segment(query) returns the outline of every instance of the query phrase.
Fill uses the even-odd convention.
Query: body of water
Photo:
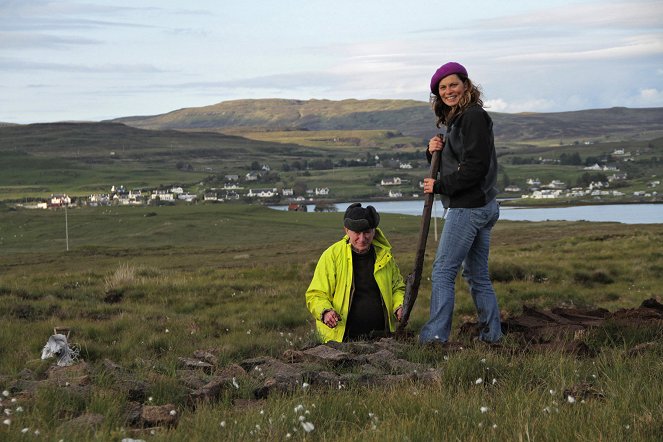
[[[581,221],[604,222],[618,222],[628,224],[640,224],[663,223],[663,204],[616,204],[612,205],[597,205],[558,207],[532,208],[510,207],[502,206],[500,210],[500,219],[518,221]],[[379,213],[390,213],[412,215],[421,215],[423,211],[424,200],[409,200],[405,201],[362,202],[362,206],[373,205]],[[444,210],[440,202],[436,201],[433,210],[433,216],[442,217]],[[335,205],[339,212],[343,213],[350,203],[339,203]],[[271,206],[272,209],[287,210],[287,206]],[[308,210],[313,211],[316,205],[307,205]]]

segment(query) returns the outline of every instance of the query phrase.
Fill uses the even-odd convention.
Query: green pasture
[[[109,207],[43,211],[0,208],[0,391],[8,391],[0,399],[6,424],[0,424],[0,440],[120,440],[127,437],[161,441],[258,440],[359,440],[363,441],[490,440],[660,440],[663,416],[663,329],[660,322],[627,330],[616,326],[589,331],[583,341],[600,350],[596,356],[579,358],[561,351],[523,351],[506,335],[503,351],[470,345],[465,352],[451,353],[417,345],[415,341],[400,357],[442,370],[440,384],[415,383],[278,393],[258,402],[251,393],[260,384],[245,380],[233,394],[193,407],[186,400],[189,389],[180,382],[177,360],[199,350],[211,351],[218,359],[217,371],[248,358],[263,356],[280,357],[287,349],[301,349],[314,344],[313,323],[303,298],[319,254],[342,234],[340,213],[308,213],[277,211],[246,204],[199,204],[156,207]],[[647,225],[577,222],[501,222],[497,224],[492,239],[491,274],[504,317],[519,315],[524,305],[617,309],[638,307],[644,299],[663,297],[663,224]],[[31,395],[19,394],[17,386],[26,387],[29,378],[44,376],[54,360],[40,360],[41,350],[56,326],[71,328],[70,341],[81,348],[81,357],[90,367],[90,393],[46,384],[33,389]],[[181,419],[176,427],[131,433],[122,411],[127,405],[127,395],[115,389],[106,367],[110,360],[147,385],[146,404],[175,404]],[[404,277],[413,268],[420,217],[383,214],[380,220]],[[408,327],[415,334],[425,321],[430,298],[430,269],[436,246],[432,226],[420,294]],[[465,285],[459,277],[453,338],[462,341],[457,329],[463,321],[474,319],[474,308]],[[562,395],[564,388],[583,382],[602,392],[603,397],[569,404]],[[66,423],[84,413],[102,414],[105,420],[96,428],[75,428]],[[627,351],[637,344],[648,344],[647,351],[631,356]],[[303,427],[301,416],[315,428]]]

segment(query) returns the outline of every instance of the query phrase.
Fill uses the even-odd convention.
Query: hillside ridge
[[[148,116],[131,116],[110,120],[139,128],[157,130],[169,129],[222,131],[231,128],[243,128],[255,130],[395,130],[407,135],[427,138],[435,129],[435,119],[428,103],[414,100],[363,100],[349,99],[337,101],[322,99],[303,100],[287,99],[242,99],[222,102],[207,106],[185,108],[161,114]],[[506,142],[575,137],[608,137],[628,133],[634,136],[645,135],[650,138],[663,135],[663,108],[638,108],[615,107],[611,108],[544,113],[526,112],[512,114],[496,112],[486,109],[493,119],[496,139]]]

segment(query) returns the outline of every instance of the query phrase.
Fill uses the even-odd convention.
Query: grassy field
[[[663,430],[663,328],[659,322],[645,328],[606,327],[587,332],[582,341],[599,350],[597,356],[581,358],[561,352],[522,351],[508,334],[503,345],[509,351],[469,345],[460,353],[411,345],[399,357],[440,370],[439,383],[407,382],[387,386],[309,389],[271,395],[265,400],[254,400],[253,391],[261,384],[253,378],[242,379],[236,389],[224,392],[218,400],[192,406],[187,400],[190,389],[183,380],[178,360],[202,349],[215,355],[214,375],[248,358],[266,356],[281,358],[285,351],[314,345],[313,322],[304,305],[304,295],[320,252],[341,236],[341,214],[283,212],[250,205],[196,205],[191,206],[86,208],[67,211],[68,241],[65,236],[65,211],[0,210],[0,390],[4,424],[0,425],[0,440],[120,440],[125,437],[172,441],[245,440],[545,440],[659,440]],[[520,315],[524,304],[542,307],[599,307],[611,310],[637,307],[644,299],[663,296],[663,226],[576,222],[503,222],[496,226],[492,240],[491,273],[504,317]],[[80,388],[46,382],[54,360],[40,360],[41,350],[55,327],[70,327],[70,341],[80,347],[80,357],[87,365],[86,384]],[[172,428],[131,428],[126,418],[127,393],[110,374],[109,361],[122,367],[144,390],[141,404],[173,405],[180,419]],[[383,213],[381,222],[404,276],[412,270],[420,218]],[[430,296],[430,268],[435,246],[431,233],[419,298],[408,327],[414,333],[425,323]],[[463,342],[457,328],[475,315],[465,284],[459,281],[453,337]],[[569,404],[561,391],[584,381],[604,396]],[[71,420],[90,414],[102,415],[104,420],[96,425],[75,426]],[[647,344],[649,350],[630,357],[628,351],[637,344]]]

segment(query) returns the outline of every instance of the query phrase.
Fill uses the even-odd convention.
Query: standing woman
[[[480,340],[491,343],[499,341],[502,335],[498,302],[489,276],[488,263],[491,230],[499,218],[499,206],[496,200],[497,190],[496,186],[497,164],[491,118],[484,109],[479,90],[468,77],[467,71],[460,63],[450,62],[443,65],[436,71],[431,80],[431,103],[437,119],[437,127],[446,126],[446,138],[436,136],[429,141],[426,152],[429,162],[434,151],[442,151],[439,179],[424,178],[424,193],[441,194],[444,205],[448,210],[432,271],[432,289],[430,311],[430,318],[420,331],[420,343],[447,342],[450,336],[455,296],[455,279],[462,264],[462,276],[466,280],[478,314]]]

